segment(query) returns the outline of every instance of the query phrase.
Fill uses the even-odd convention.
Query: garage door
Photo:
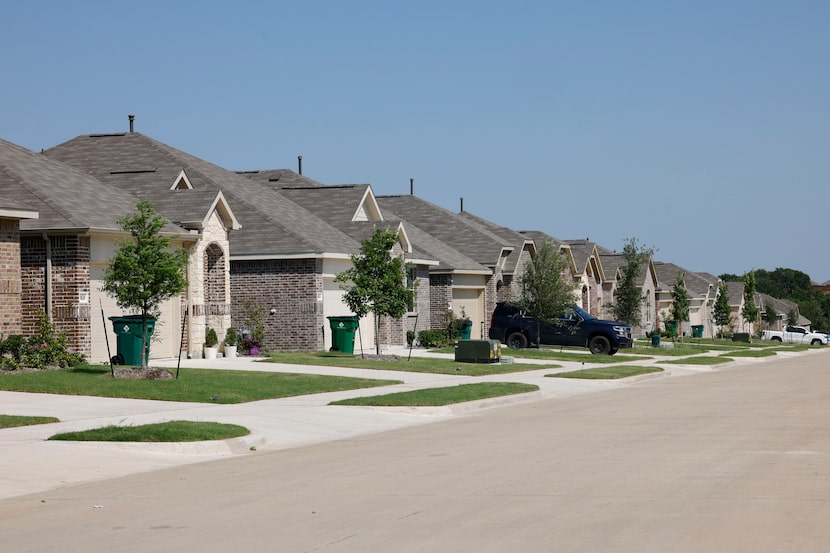
[[[111,355],[115,355],[117,351],[116,335],[113,331],[111,322],[107,317],[125,314],[113,298],[101,290],[104,266],[95,266],[91,266],[91,309],[92,313],[91,338],[92,353],[90,357],[90,362],[109,362],[109,357],[107,353],[107,337]],[[160,319],[156,323],[152,342],[150,348],[150,358],[154,359],[176,357],[180,346],[181,321],[179,304],[177,300],[165,302],[162,306]],[[101,314],[102,307],[106,322],[106,326]]]
[[[324,317],[335,316],[349,316],[353,315],[348,306],[342,301],[343,291],[340,287],[340,283],[336,282],[332,279],[324,279],[324,299],[323,303]],[[355,352],[359,351],[362,341],[363,349],[366,351],[374,350],[375,346],[374,334],[374,315],[371,312],[361,319],[359,325],[359,332],[355,336]],[[324,318],[324,329],[325,349],[329,349],[332,344],[332,340],[331,331],[328,319]]]
[[[465,288],[461,289],[453,288],[453,311],[457,317],[461,317],[463,312],[473,323],[471,331],[471,339],[482,339],[481,332],[483,317],[483,289],[469,289]]]

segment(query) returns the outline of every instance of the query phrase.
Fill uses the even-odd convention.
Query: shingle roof
[[[136,196],[122,190],[109,187],[90,175],[68,165],[0,139],[0,194],[8,200],[38,211],[39,219],[22,219],[20,227],[22,231],[46,230],[64,230],[76,232],[91,230],[122,231],[118,219],[135,213]],[[166,225],[164,232],[181,233],[185,230],[174,225]]]
[[[564,243],[569,245],[578,271],[583,273],[586,269],[591,257],[595,253],[596,244],[587,240],[564,240]]]
[[[359,248],[359,243],[290,200],[273,187],[227,170],[138,133],[118,133],[106,135],[83,135],[48,150],[46,154],[81,168],[114,187],[129,190],[138,196],[151,200],[159,211],[172,220],[183,220],[186,216],[201,220],[210,208],[220,189],[243,228],[230,233],[231,256],[305,256],[329,253],[355,253]],[[171,190],[183,172],[192,186],[192,190]]]
[[[270,186],[278,188],[295,187],[317,187],[325,185],[289,169],[269,169],[267,170],[237,171],[237,173],[247,178],[261,182]]]
[[[505,248],[513,248],[513,244],[486,230],[481,229],[458,215],[412,195],[401,195],[397,196],[376,196],[383,213],[392,213],[405,221],[414,223],[422,230],[480,264],[489,267],[495,267],[499,262]]]
[[[535,246],[533,239],[509,228],[501,226],[465,211],[458,215],[474,226],[480,229],[491,233],[497,236],[505,242],[511,244],[514,248],[507,258],[503,269],[505,273],[511,273],[515,271],[518,263],[519,257],[526,243],[531,242]]]

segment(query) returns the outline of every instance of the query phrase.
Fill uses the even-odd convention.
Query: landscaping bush
[[[418,342],[421,347],[430,348],[440,348],[450,346],[450,340],[445,330],[423,330],[418,333]]]
[[[48,366],[56,366],[62,368],[67,368],[85,362],[85,358],[81,353],[67,351],[65,335],[57,333],[54,326],[48,319],[45,313],[41,312],[38,318],[37,333],[27,339],[17,335],[11,335],[0,344],[0,353],[2,357],[0,361],[0,370],[16,370],[23,367],[42,369]]]

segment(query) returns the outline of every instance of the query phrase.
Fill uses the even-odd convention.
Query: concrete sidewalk
[[[236,455],[253,454],[257,451],[290,448],[437,422],[456,416],[509,403],[570,396],[641,383],[643,378],[626,379],[622,381],[599,381],[547,378],[548,373],[581,368],[583,363],[538,361],[540,370],[476,377],[317,366],[258,363],[254,358],[240,357],[231,359],[152,360],[153,366],[196,368],[324,374],[398,380],[403,384],[381,388],[362,389],[237,404],[222,405],[8,392],[0,392],[0,413],[10,415],[49,416],[59,418],[59,423],[5,429],[0,432],[0,498],[23,495],[70,485]],[[242,425],[251,431],[250,436],[224,441],[166,444],[45,441],[48,437],[61,432],[91,429],[111,425],[138,425],[172,420],[212,421]],[[329,406],[329,402],[345,398],[486,381],[521,382],[538,385],[540,392],[435,408],[388,408]],[[681,375],[712,371],[709,367],[660,365],[667,371],[661,375]],[[406,357],[409,352],[403,349],[389,352]],[[435,355],[417,349],[412,355]],[[551,364],[561,365],[560,369],[549,368]],[[660,362],[651,359],[640,364]]]

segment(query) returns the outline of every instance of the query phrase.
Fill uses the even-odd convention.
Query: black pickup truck
[[[531,344],[588,347],[593,354],[604,354],[613,355],[620,349],[631,348],[633,344],[631,326],[625,323],[598,319],[577,306],[567,309],[565,313],[553,323],[543,321],[540,326],[541,340],[537,339],[537,328],[536,319],[529,316],[517,306],[508,303],[500,302],[496,307],[492,316],[489,332],[490,339],[496,339],[512,348],[524,348]]]

